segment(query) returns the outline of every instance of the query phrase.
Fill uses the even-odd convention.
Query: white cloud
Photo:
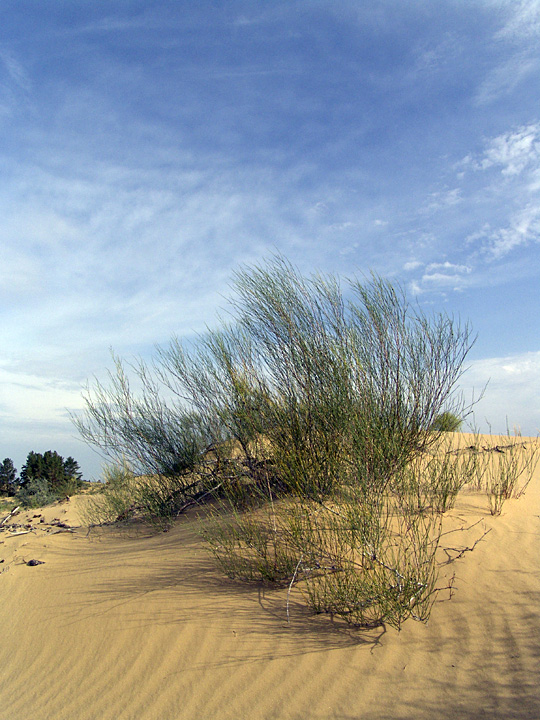
[[[497,33],[495,37],[502,39],[530,39],[532,40],[540,35],[540,0],[498,0],[493,4],[493,0],[489,0],[488,5],[494,4],[502,9],[507,11],[507,16],[503,26]]]
[[[526,50],[518,53],[489,72],[486,78],[479,88],[475,100],[476,104],[481,106],[492,102],[515,91],[519,85],[527,81],[534,82],[540,70],[540,60],[535,56],[530,56],[530,51]]]
[[[463,377],[460,385],[466,399],[470,400],[474,391],[476,398],[487,384],[484,396],[474,410],[475,418],[483,430],[488,430],[488,423],[496,433],[504,433],[507,427],[519,426],[525,436],[534,436],[540,433],[540,350],[511,356],[487,358],[473,361],[469,369]]]
[[[404,264],[403,269],[408,272],[413,271],[423,266],[423,262],[413,260],[408,262]]]
[[[485,169],[495,166],[502,166],[501,174],[508,176],[520,175],[527,167],[536,167],[540,161],[540,123],[535,123],[501,135],[493,139],[489,144],[483,157],[477,165],[479,169]]]
[[[455,291],[460,291],[466,286],[467,282],[466,276],[472,274],[472,267],[468,265],[456,264],[447,261],[440,263],[431,263],[426,266],[421,278],[412,282],[412,291],[417,295],[429,291],[436,291],[440,292],[451,289]],[[424,264],[417,262],[412,262],[405,265],[404,269],[409,271],[417,269]]]
[[[79,409],[83,407],[80,385],[60,379],[44,377],[23,372],[15,372],[0,368],[0,414],[11,422],[22,422],[30,418],[35,421],[55,421],[64,420],[66,413],[66,408]]]
[[[486,249],[486,251],[496,258],[501,258],[517,247],[525,245],[531,241],[540,242],[540,205],[526,207],[514,217],[508,227],[499,229],[490,235],[490,242]]]
[[[5,48],[0,48],[0,62],[6,70],[11,81],[17,86],[23,90],[28,91],[31,87],[31,81],[22,63],[17,58],[12,51],[8,50]]]
[[[473,268],[467,265],[462,265],[454,264],[446,261],[443,263],[430,263],[426,268],[427,273],[440,270],[451,271],[457,274],[469,274]]]
[[[454,189],[436,192],[431,193],[428,201],[426,205],[425,210],[429,212],[442,210],[442,209],[454,206],[462,202],[461,192],[462,194],[461,188],[454,188]]]
[[[455,169],[471,169],[481,178],[485,172],[487,183],[476,190],[476,196],[486,209],[488,201],[492,207],[492,221],[483,223],[481,228],[468,234],[466,240],[469,245],[477,244],[479,252],[493,259],[501,259],[517,248],[540,240],[540,123],[536,122],[510,130],[487,141],[483,152],[475,156],[467,155]]]

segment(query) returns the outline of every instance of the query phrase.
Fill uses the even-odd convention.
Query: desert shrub
[[[88,495],[85,499],[85,503],[81,511],[82,519],[89,525],[101,525],[128,518],[135,508],[137,496],[136,478],[127,461],[105,466],[102,471],[103,481],[100,485],[100,493]]]
[[[519,433],[514,437],[508,435],[505,443],[486,450],[485,489],[491,514],[496,516],[501,513],[504,502],[511,497],[519,497],[525,492],[540,458],[540,446],[537,439],[531,446],[522,442]]]
[[[286,542],[287,534],[285,525],[281,516],[262,511],[257,514],[250,512],[239,512],[234,508],[231,517],[217,515],[213,512],[211,519],[204,524],[203,536],[207,542],[208,546],[218,565],[227,576],[234,579],[281,584],[290,582],[298,562],[296,547],[290,542]]]
[[[184,487],[179,488],[176,480],[167,476],[138,476],[124,458],[122,461],[105,466],[102,471],[102,481],[99,485],[99,491],[87,496],[83,510],[83,519],[90,525],[99,525],[128,520],[136,515],[163,528],[168,526],[177,512],[179,505],[178,493],[184,498]]]
[[[410,508],[411,487],[402,481],[407,468],[436,445],[444,430],[435,423],[443,413],[463,414],[462,404],[453,393],[472,341],[470,330],[444,315],[427,316],[409,304],[403,291],[374,275],[368,282],[349,281],[344,292],[337,277],[303,276],[283,258],[276,258],[261,266],[243,268],[236,272],[229,321],[188,346],[176,339],[160,350],[152,369],[141,361],[132,366],[139,391],[132,392],[125,365],[117,358],[107,386],[97,383],[85,392],[86,413],[75,421],[84,438],[117,461],[122,455],[146,481],[129,485],[131,501],[167,520],[193,502],[216,497],[235,508],[232,517],[214,520],[207,535],[211,550],[226,573],[236,577],[292,582],[302,578],[310,604],[356,624],[399,623],[412,614],[423,617],[431,596],[437,522]],[[449,464],[432,472],[443,486],[430,490],[441,512],[449,506],[459,484]],[[393,528],[390,518],[407,518]]]
[[[57,494],[61,496],[66,496],[70,497],[80,492],[84,486],[83,481],[74,477],[67,477],[62,484],[58,486]]]
[[[24,486],[20,487],[16,494],[16,499],[18,503],[27,508],[34,508],[46,506],[51,504],[57,500],[59,496],[57,492],[53,492],[45,478],[32,478],[27,481]]]
[[[441,315],[429,318],[410,307],[402,291],[375,277],[365,285],[355,280],[349,284],[347,301],[336,278],[305,278],[280,257],[264,266],[240,270],[236,275],[235,294],[230,310],[235,323],[204,335],[194,348],[187,349],[177,338],[160,351],[154,374],[142,361],[133,367],[141,389],[138,395],[132,392],[125,367],[118,358],[108,388],[98,382],[86,391],[86,414],[75,421],[84,438],[116,460],[124,455],[139,474],[174,478],[180,490],[191,483],[190,473],[203,469],[205,475],[217,475],[223,462],[240,453],[251,474],[262,457],[272,465],[274,481],[292,491],[318,498],[328,494],[348,476],[372,491],[374,483],[384,484],[413,457],[437,441],[437,432],[425,433],[450,400],[471,342],[469,327],[458,327],[451,319]],[[207,464],[207,449],[212,448],[214,467]]]
[[[462,419],[455,414],[449,411],[446,411],[436,416],[430,427],[431,431],[444,432],[455,432],[459,430],[462,424]]]

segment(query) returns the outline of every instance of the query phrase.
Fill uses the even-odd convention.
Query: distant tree
[[[55,451],[48,450],[44,453],[43,458],[45,477],[51,490],[55,490],[59,489],[65,483],[64,458]]]
[[[462,420],[456,414],[446,411],[438,415],[434,420],[430,427],[431,430],[439,432],[455,432],[459,430],[462,424]]]
[[[68,485],[78,484],[82,477],[79,465],[71,456],[65,459],[55,451],[48,450],[43,454],[32,451],[28,454],[26,462],[21,471],[21,485],[23,488],[30,482],[36,480],[44,480],[51,492],[64,492],[65,487]]]
[[[20,476],[20,483],[22,487],[25,487],[31,480],[44,478],[44,470],[43,455],[39,453],[35,453],[34,451],[30,451],[27,457],[25,464],[22,466]]]
[[[17,479],[16,475],[17,471],[12,460],[6,457],[0,466],[0,493],[3,494],[12,495],[16,493]]]
[[[73,457],[69,456],[64,462],[64,474],[66,481],[74,481],[79,484],[82,480],[82,473],[80,467],[78,463]]]

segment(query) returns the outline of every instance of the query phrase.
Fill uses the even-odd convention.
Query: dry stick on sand
[[[447,555],[447,559],[442,565],[450,564],[455,561],[461,558],[467,552],[472,552],[476,547],[486,536],[490,531],[491,533],[492,528],[489,528],[474,542],[472,546],[468,547],[461,548],[447,547],[442,548]],[[456,556],[452,557],[450,553],[452,551],[459,553]]]
[[[5,536],[6,539],[9,538],[26,534],[27,534],[33,531],[31,530],[26,530],[22,531],[9,533]]]
[[[18,506],[12,510],[5,518],[0,521],[0,527],[4,526],[6,522],[18,512],[20,508],[20,506]]]

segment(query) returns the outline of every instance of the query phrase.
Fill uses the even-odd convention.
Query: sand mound
[[[539,468],[523,498],[506,502],[501,517],[491,517],[483,496],[464,492],[447,522],[447,528],[478,525],[444,537],[453,555],[490,529],[477,547],[446,568],[446,579],[455,572],[454,597],[442,591],[428,625],[408,621],[400,632],[360,632],[306,612],[299,592],[293,595],[291,622],[287,624],[283,592],[240,586],[222,578],[200,542],[195,517],[183,518],[171,531],[152,535],[142,527],[86,531],[77,513],[81,498],[17,516],[17,524],[33,526],[25,535],[0,534],[0,617],[2,629],[0,647],[0,719],[154,720],[246,718],[292,720],[415,718],[539,718],[540,712],[540,474]],[[27,565],[32,558],[44,564]]]

